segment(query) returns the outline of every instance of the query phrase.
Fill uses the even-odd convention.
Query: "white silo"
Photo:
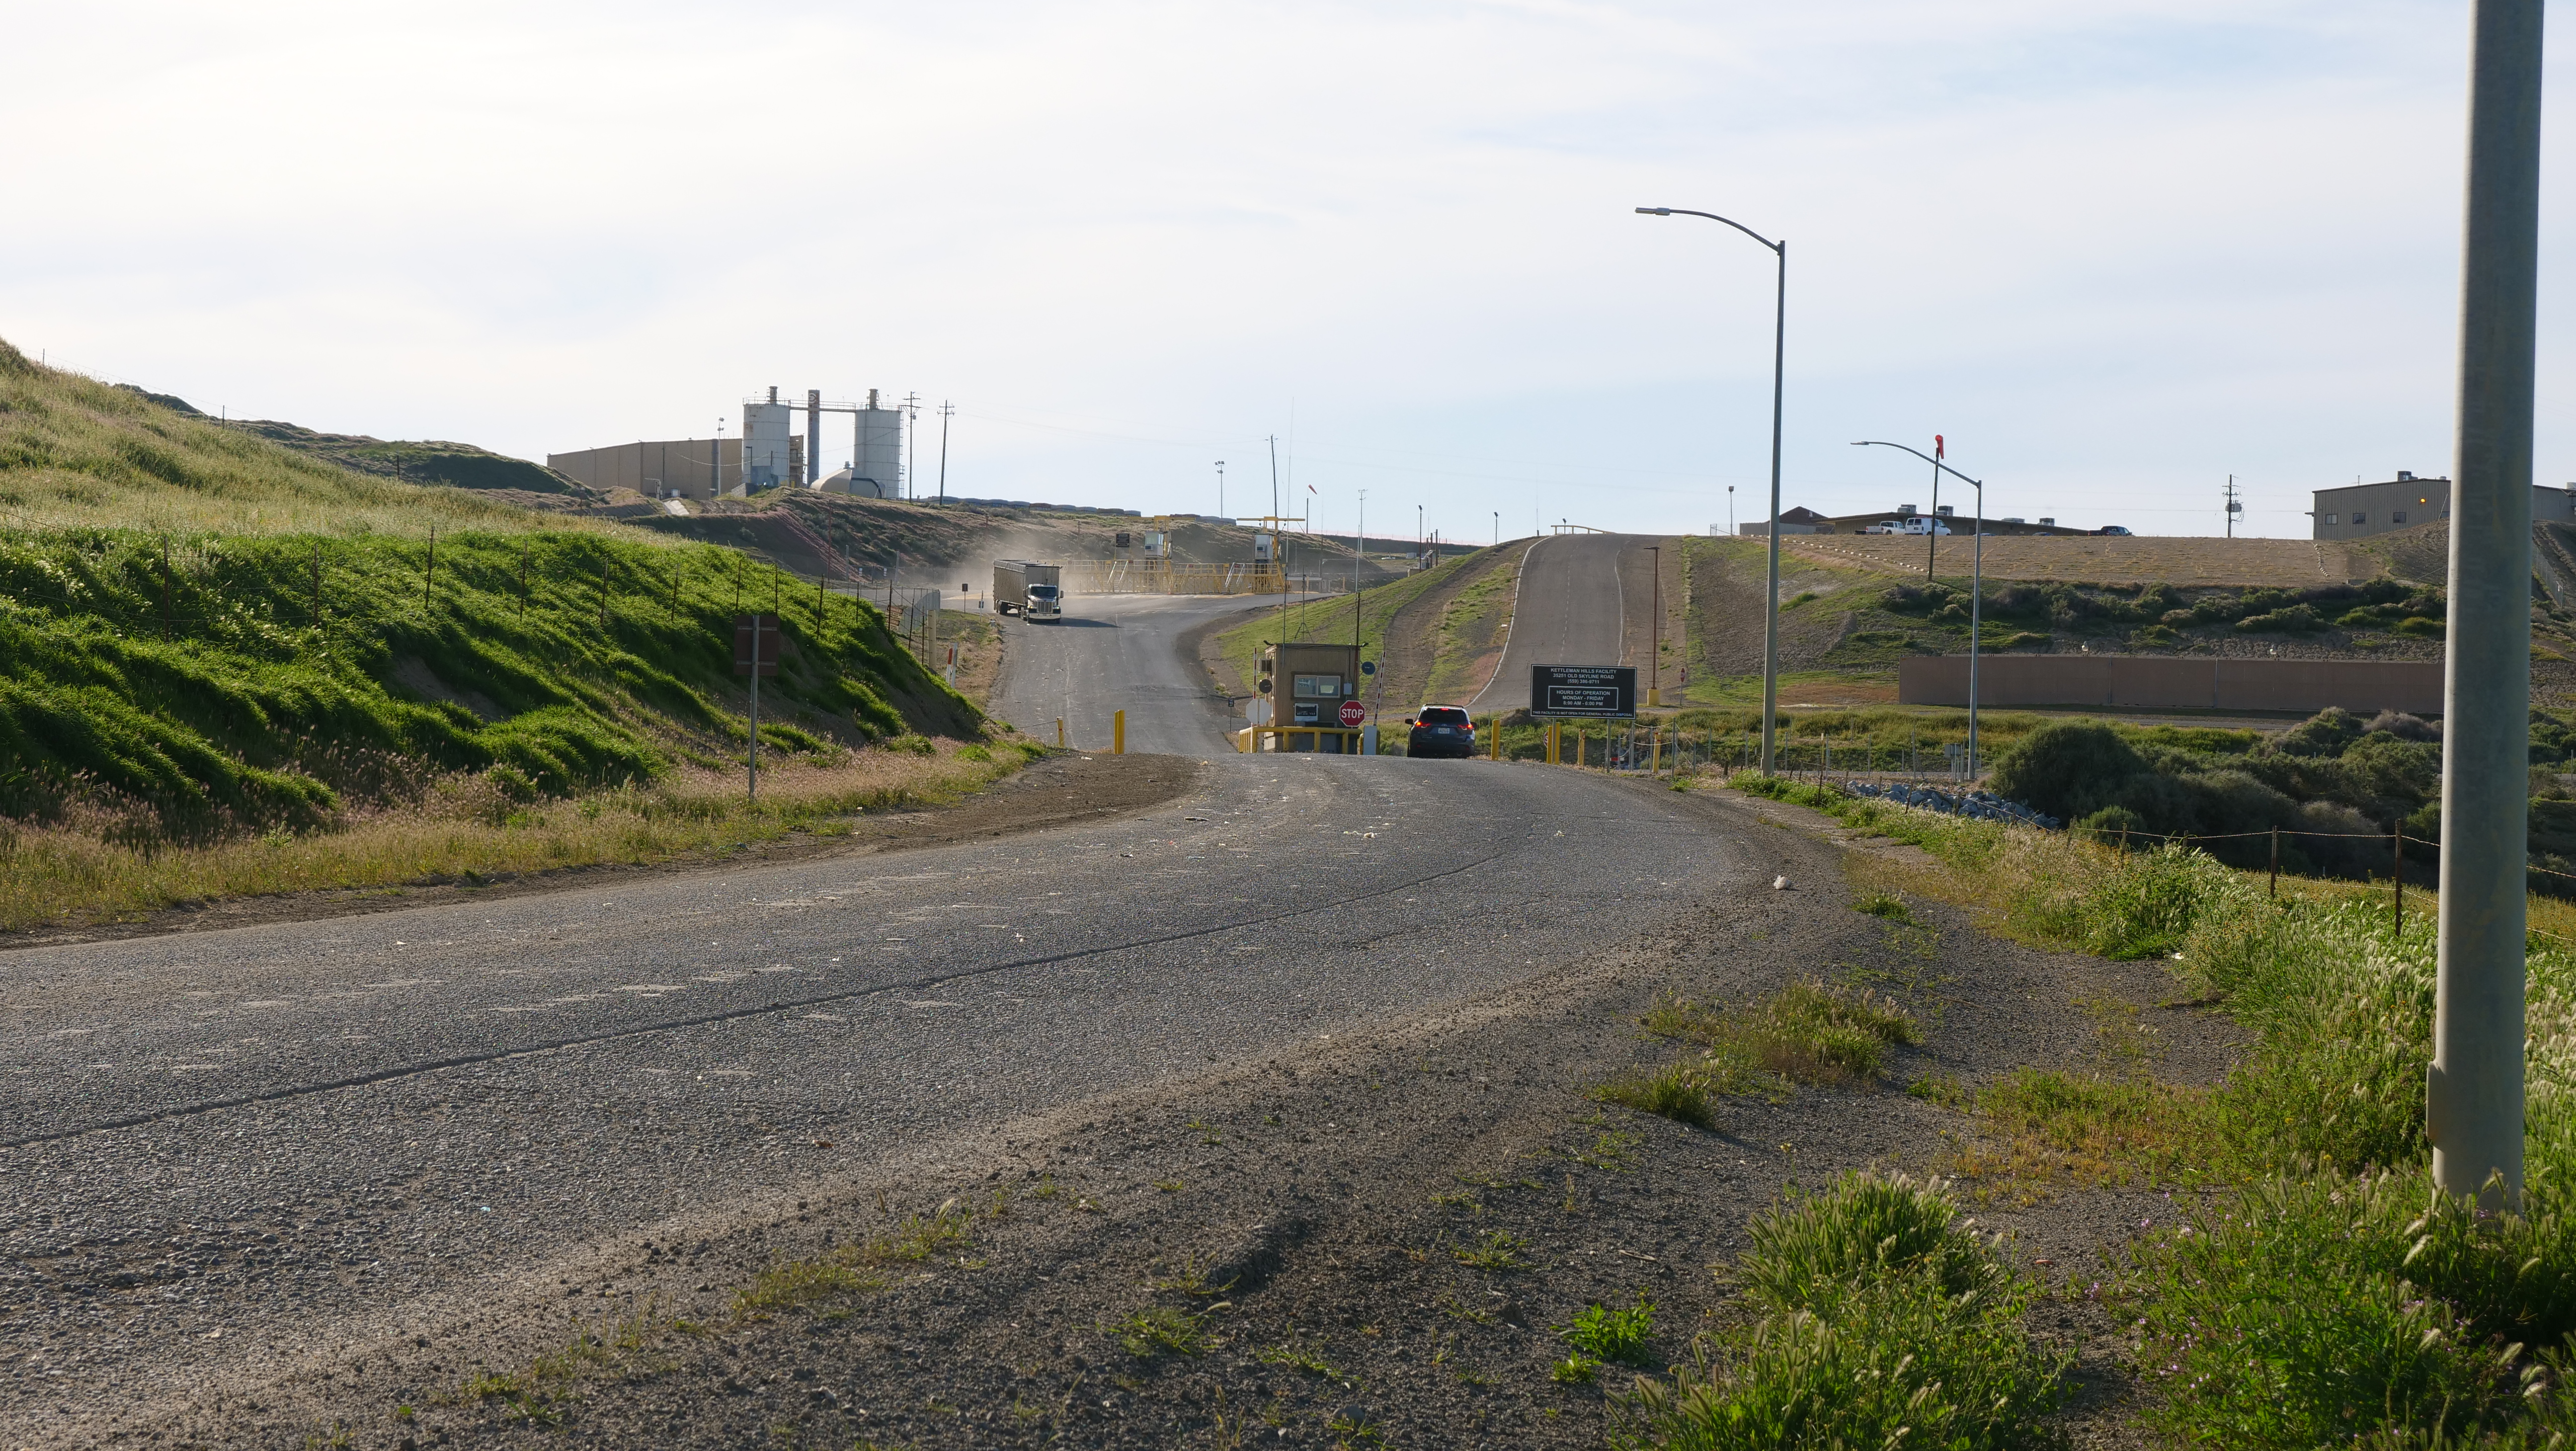
[[[880,390],[870,388],[865,407],[855,410],[854,450],[851,471],[853,492],[888,498],[899,497],[901,454],[901,410],[879,406]]]
[[[742,438],[742,480],[746,492],[774,487],[794,479],[790,453],[791,407],[778,401],[776,388],[770,388],[768,400],[745,402]]]

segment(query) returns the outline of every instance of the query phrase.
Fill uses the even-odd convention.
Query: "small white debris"
[[[1789,890],[1791,886],[1790,880],[1784,875],[1776,875],[1772,884],[1773,890]]]

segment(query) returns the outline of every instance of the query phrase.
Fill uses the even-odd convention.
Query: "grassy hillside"
[[[470,494],[361,476],[126,391],[36,366],[0,344],[0,815],[25,823],[77,826],[139,845],[206,842],[244,833],[327,829],[355,810],[416,799],[436,781],[468,772],[521,801],[655,779],[730,759],[747,738],[729,623],[737,611],[776,608],[786,620],[787,660],[764,694],[763,745],[788,756],[826,757],[899,736],[980,737],[982,718],[891,640],[874,605],[840,596],[823,602],[792,578],[727,550],[493,505]]]
[[[84,805],[191,841],[244,829],[316,827],[345,803],[397,797],[441,773],[493,770],[531,796],[651,779],[678,763],[728,751],[744,736],[744,699],[731,673],[733,613],[780,604],[790,652],[765,703],[764,742],[784,752],[911,734],[978,735],[980,718],[889,639],[874,606],[838,596],[823,604],[796,582],[726,551],[537,532],[460,534],[422,541],[281,536],[192,540],[170,547],[142,533],[97,531],[73,535],[0,537],[0,804],[0,815],[53,821]]]
[[[41,366],[0,340],[0,527],[15,530],[130,529],[186,535],[215,533],[425,536],[429,528],[601,530],[611,525],[537,514],[474,494],[363,475],[282,447],[259,435],[157,402],[152,395]]]

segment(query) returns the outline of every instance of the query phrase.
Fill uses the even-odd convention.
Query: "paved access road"
[[[267,1376],[392,1335],[468,1341],[495,1298],[553,1294],[589,1246],[704,1232],[732,1213],[1033,1112],[1477,993],[1652,925],[1711,880],[1765,870],[1709,819],[1588,774],[1488,763],[1230,754],[1138,764],[1199,775],[1196,794],[1136,818],[957,847],[644,879],[614,886],[362,917],[0,954],[0,1443],[79,1442],[135,1409]],[[1130,739],[1180,740],[1197,704],[1145,694]],[[1185,619],[1191,604],[1136,611]]]
[[[1225,747],[1226,707],[1201,667],[1178,651],[1181,634],[1206,622],[1249,618],[1276,597],[1229,596],[1080,595],[1068,599],[1063,623],[1033,624],[1005,616],[1004,672],[992,700],[990,713],[1040,740],[1054,741],[1056,719],[1065,720],[1069,743],[1091,749],[1110,746],[1113,711],[1128,711],[1127,749],[1132,752],[1202,754]]]
[[[1530,667],[1543,664],[1616,665],[1624,662],[1625,610],[1618,562],[1623,551],[1640,543],[1640,536],[1608,534],[1555,535],[1537,542],[1524,557],[1505,654],[1490,683],[1468,707],[1476,712],[1509,710],[1529,705]]]

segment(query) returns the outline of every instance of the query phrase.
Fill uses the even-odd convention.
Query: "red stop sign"
[[[1366,718],[1366,707],[1358,700],[1347,700],[1339,706],[1339,718],[1343,726],[1351,728],[1361,727]]]

